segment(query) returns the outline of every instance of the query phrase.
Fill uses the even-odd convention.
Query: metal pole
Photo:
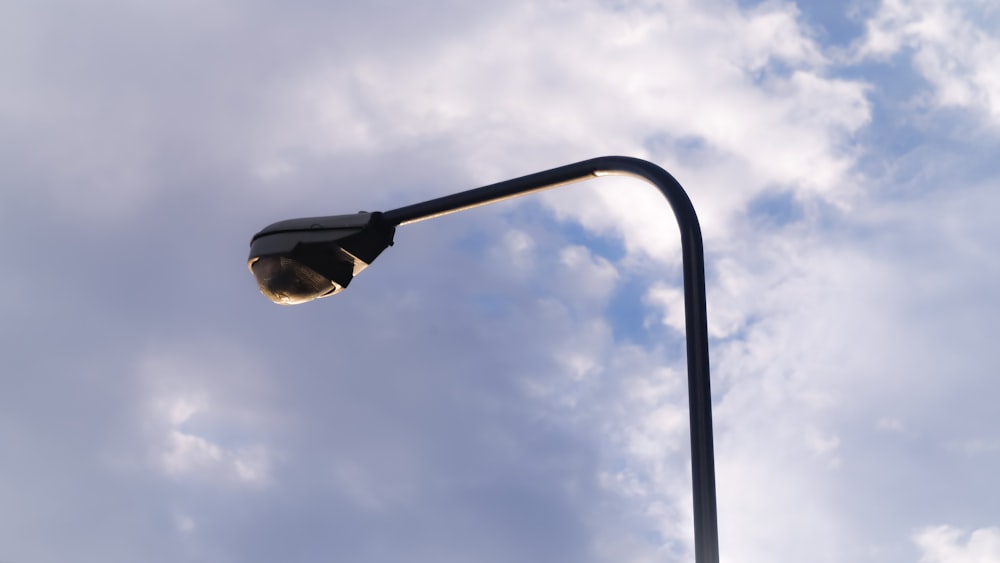
[[[697,563],[719,563],[716,491],[714,458],[703,243],[699,222],[689,197],[677,181],[661,167],[647,161],[629,157],[607,156],[588,160],[403,207],[383,213],[381,220],[391,226],[403,225],[586,179],[608,175],[628,175],[640,178],[656,186],[670,203],[680,230],[682,247],[691,450],[695,545],[695,559]]]

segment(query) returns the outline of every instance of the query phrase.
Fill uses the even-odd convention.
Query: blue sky
[[[96,2],[53,2],[7,2],[0,12],[0,229],[3,235],[0,317],[0,562],[229,561],[690,561],[692,536],[678,239],[670,210],[657,192],[630,178],[607,178],[401,228],[392,246],[341,295],[298,307],[276,307],[259,294],[245,264],[250,235],[271,222],[294,217],[387,209],[592,157],[614,153],[649,159],[670,171],[686,187],[702,220],[706,243],[722,560],[730,563],[787,561],[1000,562],[1000,419],[996,416],[1000,255],[996,151],[1000,146],[1000,8],[988,1],[896,0],[868,3],[683,1],[464,2]]]

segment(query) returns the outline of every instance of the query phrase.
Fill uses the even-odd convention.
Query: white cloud
[[[874,15],[866,22],[867,34],[857,51],[860,56],[889,57],[907,49],[911,51],[914,67],[933,86],[933,101],[936,106],[966,108],[982,112],[995,124],[1000,123],[1000,70],[995,63],[1000,54],[1000,39],[996,32],[1000,14],[995,3],[987,1],[956,2],[945,0],[884,0]]]
[[[983,438],[968,439],[952,445],[953,449],[968,455],[977,455],[992,454],[1000,452],[1000,439],[995,438],[991,439]]]
[[[196,345],[183,351],[151,353],[141,361],[139,370],[146,389],[144,421],[147,436],[150,460],[154,467],[175,479],[259,487],[269,484],[271,467],[278,458],[275,448],[266,443],[264,435],[255,436],[263,425],[273,421],[260,407],[236,402],[236,398],[258,402],[262,381],[255,368],[230,345],[216,341],[208,350]],[[222,439],[214,436],[236,436],[245,435],[250,438]],[[239,379],[239,389],[226,389]]]
[[[905,425],[900,419],[892,417],[883,417],[878,420],[875,427],[879,430],[889,432],[901,432],[905,430]]]
[[[594,302],[601,305],[606,304],[611,295],[616,291],[619,278],[618,271],[612,263],[600,256],[596,256],[586,247],[578,245],[571,245],[560,250],[558,259],[560,264],[558,283],[560,287],[576,288],[572,296],[583,302]]]
[[[685,328],[685,308],[684,295],[682,289],[664,284],[656,284],[648,290],[645,300],[650,306],[655,306],[664,309],[663,323],[679,333],[683,333]],[[718,337],[719,331],[712,326],[709,333]]]
[[[167,443],[161,458],[163,469],[172,474],[180,474],[202,470],[209,470],[223,461],[223,457],[220,448],[215,444],[201,437],[176,431],[171,431],[167,438]]]
[[[179,513],[175,515],[175,525],[178,531],[185,533],[191,533],[196,529],[197,525],[193,518],[184,514]]]
[[[325,69],[307,69],[288,88],[289,103],[304,114],[276,127],[274,152],[305,151],[322,154],[425,147],[444,142],[458,161],[473,185],[605,153],[646,155],[666,164],[689,186],[710,237],[725,231],[730,215],[763,190],[778,184],[801,194],[846,202],[851,192],[849,136],[870,121],[865,84],[832,77],[822,50],[791,4],[767,3],[747,12],[730,3],[657,5],[649,15],[637,5],[618,10],[599,2],[587,5],[506,3],[489,26],[477,26],[445,40],[346,66],[335,62]],[[676,246],[658,194],[614,189],[613,181],[603,180],[600,190],[561,190],[545,196],[561,217],[572,218],[599,232],[624,232],[627,247],[669,259]]]
[[[1000,560],[1000,528],[983,528],[975,530],[970,534],[960,529],[951,526],[944,525],[925,528],[913,537],[922,552],[920,563],[993,563]]]

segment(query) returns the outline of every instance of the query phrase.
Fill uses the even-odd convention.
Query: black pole
[[[678,182],[662,168],[647,161],[630,157],[606,156],[580,162],[415,204],[384,212],[381,220],[393,227],[403,225],[590,178],[608,175],[631,175],[645,180],[658,188],[671,205],[681,233],[685,303],[689,403],[695,543],[695,559],[697,563],[719,563],[717,514],[713,440],[703,243],[699,222],[689,197]]]

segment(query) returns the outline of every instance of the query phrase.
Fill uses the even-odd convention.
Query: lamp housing
[[[261,293],[276,303],[284,305],[298,304],[335,294],[346,288],[354,277],[368,266],[384,249],[393,244],[394,228],[381,220],[381,213],[360,212],[355,214],[286,220],[269,225],[252,237],[248,266],[255,278]]]

